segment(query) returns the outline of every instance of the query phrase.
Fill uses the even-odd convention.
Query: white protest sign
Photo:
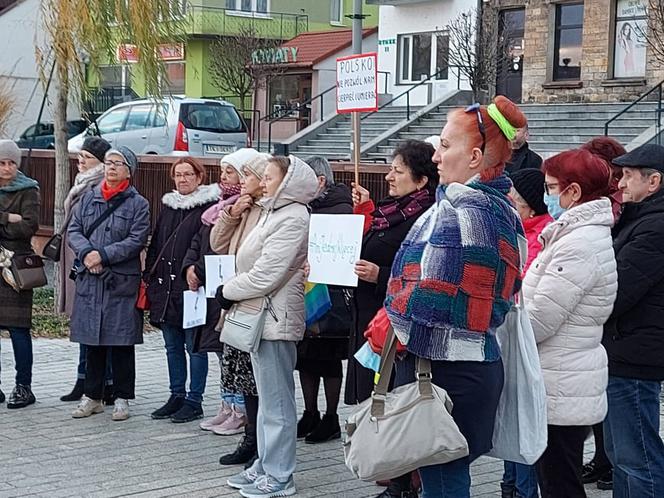
[[[204,286],[200,286],[196,292],[187,290],[183,292],[183,329],[187,329],[199,326],[204,325],[206,321],[207,307],[206,295]]]
[[[374,111],[378,109],[377,72],[377,53],[367,53],[339,58],[336,61],[337,101],[337,113],[363,112]]]
[[[205,270],[206,278],[205,287],[207,290],[206,296],[210,298],[215,297],[216,291],[219,286],[223,285],[235,275],[235,255],[205,255]]]
[[[363,234],[364,215],[336,215],[314,214],[310,218],[308,257],[310,267],[309,282],[352,287],[357,287],[358,278],[354,271],[355,264],[360,258]]]

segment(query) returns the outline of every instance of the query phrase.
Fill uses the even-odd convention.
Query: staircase
[[[331,127],[309,139],[305,143],[296,145],[289,149],[289,153],[305,157],[313,155],[319,155],[325,157],[329,160],[348,160],[350,156],[351,128],[351,114],[341,116]],[[365,144],[387,130],[392,126],[406,117],[406,107],[387,107],[367,117],[361,122],[361,143]],[[418,108],[411,107],[411,115],[417,112]]]

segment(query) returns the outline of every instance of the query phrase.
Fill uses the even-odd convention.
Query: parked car
[[[54,122],[43,123],[33,124],[24,131],[16,142],[19,148],[27,149],[31,147],[34,149],[55,149]],[[79,120],[67,121],[67,134],[68,138],[78,135],[86,129],[89,123],[83,119]]]
[[[197,156],[221,156],[248,145],[247,126],[233,105],[224,101],[178,97],[159,99],[142,99],[116,105],[105,112],[81,134],[69,140],[69,150],[77,153],[87,135],[99,135],[111,143],[112,147],[125,146],[140,154],[150,154],[169,155],[187,154]]]

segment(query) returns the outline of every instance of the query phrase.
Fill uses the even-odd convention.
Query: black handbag
[[[306,337],[331,338],[348,338],[352,327],[351,301],[352,291],[344,288],[329,286],[328,289],[332,307],[320,320],[309,327],[306,332]]]
[[[42,252],[43,257],[50,260],[55,262],[59,262],[61,256],[62,236],[60,233],[56,233],[48,240],[43,249]]]

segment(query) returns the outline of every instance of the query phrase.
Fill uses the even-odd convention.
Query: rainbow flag
[[[331,309],[332,305],[327,285],[307,282],[305,285],[305,294],[304,298],[306,327],[309,327],[318,321]]]

